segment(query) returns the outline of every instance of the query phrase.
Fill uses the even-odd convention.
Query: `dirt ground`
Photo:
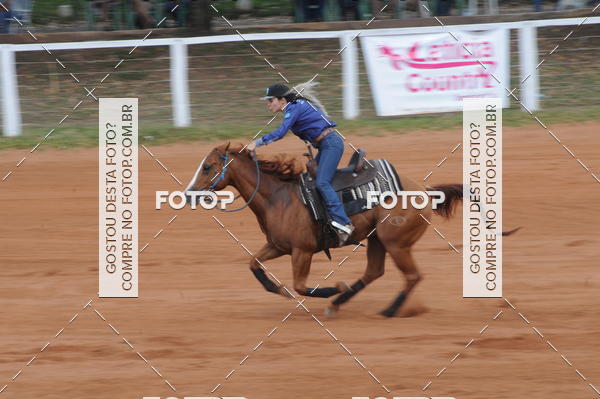
[[[98,299],[97,149],[34,152],[18,150],[0,152],[0,171],[3,177],[25,155],[27,159],[0,187],[0,391],[0,399],[59,398],[120,398],[207,396],[220,383],[213,396],[242,396],[249,399],[423,396],[448,396],[460,399],[504,398],[600,398],[589,383],[600,389],[600,294],[599,247],[600,185],[566,150],[538,126],[504,129],[504,228],[524,227],[517,235],[504,239],[504,293],[516,310],[500,299],[462,299],[462,258],[430,228],[416,247],[414,253],[425,278],[404,310],[405,317],[381,319],[377,315],[403,287],[402,278],[388,257],[386,274],[347,304],[335,319],[322,316],[328,300],[309,298],[305,303],[311,314],[295,307],[295,303],[264,291],[248,270],[248,255],[211,216],[215,216],[253,252],[265,242],[251,211],[223,214],[210,211],[153,210],[155,190],[176,190],[179,186],[145,151],[140,150],[140,246],[150,243],[140,258],[140,299]],[[449,153],[462,138],[459,130],[348,138],[356,145],[368,149],[370,158],[388,158],[402,175],[422,180],[433,169],[428,183],[461,182],[461,152]],[[551,129],[593,171],[600,172],[600,124],[582,123],[576,126],[556,125]],[[316,285],[333,269],[331,280],[353,282],[364,272],[366,250],[334,250],[332,263],[320,253],[313,264],[310,285]],[[197,143],[149,148],[181,180],[187,183],[200,160],[214,145]],[[449,223],[436,216],[433,223],[455,246],[461,244],[461,211]],[[291,283],[290,258],[285,257],[266,263],[280,280]],[[289,137],[261,151],[303,152],[301,142]],[[347,255],[351,257],[339,268],[336,264]],[[165,227],[175,213],[179,217]]]

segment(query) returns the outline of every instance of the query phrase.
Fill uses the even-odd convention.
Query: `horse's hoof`
[[[344,282],[337,282],[336,284],[336,288],[341,294],[352,291],[351,290],[351,288]]]
[[[392,310],[388,309],[386,309],[378,313],[381,315],[388,318],[394,317],[396,312]]]
[[[336,316],[336,315],[338,311],[339,307],[334,305],[331,305],[327,307],[324,312],[325,316],[330,318]]]

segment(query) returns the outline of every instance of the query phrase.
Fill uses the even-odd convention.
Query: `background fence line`
[[[348,119],[354,119],[372,111],[369,96],[365,69],[361,65],[363,55],[356,45],[361,36],[375,36],[505,29],[516,32],[516,38],[511,37],[511,48],[516,46],[517,60],[511,59],[511,82],[502,82],[505,88],[519,86],[519,97],[524,105],[531,110],[539,110],[542,104],[540,90],[546,87],[560,91],[561,82],[554,82],[557,86],[540,86],[538,35],[540,29],[563,26],[575,26],[581,24],[582,17],[545,20],[440,26],[307,32],[255,33],[244,34],[244,39],[238,35],[229,35],[155,39],[44,43],[46,48],[67,57],[80,50],[96,50],[110,53],[90,60],[86,53],[67,63],[70,68],[75,68],[82,62],[86,68],[76,73],[87,86],[94,85],[119,59],[115,54],[114,49],[139,47],[115,73],[121,81],[108,80],[101,86],[110,88],[139,80],[146,86],[139,95],[149,94],[152,86],[159,88],[152,97],[140,104],[142,109],[147,104],[156,120],[167,121],[174,127],[190,127],[195,120],[203,123],[218,117],[219,107],[225,107],[228,103],[219,93],[237,94],[241,102],[256,98],[261,91],[253,85],[263,88],[278,78],[265,69],[264,60],[258,59],[254,65],[249,60],[258,58],[243,40],[269,42],[278,40],[278,45],[257,45],[269,60],[286,70],[285,77],[296,80],[294,68],[310,78],[332,58],[332,64],[323,75],[323,79],[329,79],[328,108],[333,110],[333,114]],[[3,135],[16,136],[22,133],[23,125],[36,125],[35,119],[46,113],[52,118],[57,111],[45,110],[41,103],[64,102],[65,96],[55,96],[66,84],[61,82],[65,73],[46,57],[27,59],[26,54],[44,51],[40,43],[0,45],[0,100],[2,104]],[[47,79],[47,91],[56,100],[38,99],[41,78]],[[600,48],[592,46],[580,48],[562,45],[561,51],[594,51]],[[228,84],[235,84],[224,92],[218,82],[222,73],[227,73]],[[585,40],[597,43],[595,34],[576,38],[572,37],[568,41]],[[586,18],[585,24],[600,24],[600,17]],[[127,86],[121,96],[139,96]],[[583,80],[588,71],[584,68],[573,72],[573,76],[581,75]],[[577,66],[594,66],[591,59],[581,61]],[[562,41],[565,36],[555,35],[552,47]],[[87,69],[90,63],[103,71]],[[345,48],[340,57],[336,55],[340,48]],[[305,50],[301,45],[314,46]],[[144,49],[158,48],[146,53]],[[205,112],[200,118],[194,114]],[[514,70],[518,60],[518,71]],[[164,112],[171,108],[169,115]],[[555,62],[560,65],[560,57]],[[267,52],[276,46],[272,53]]]

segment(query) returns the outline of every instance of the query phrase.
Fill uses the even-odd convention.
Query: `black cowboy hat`
[[[276,97],[279,98],[284,97],[290,90],[286,85],[277,83],[279,84],[270,85],[266,90],[266,96],[259,98],[262,100],[264,100]]]

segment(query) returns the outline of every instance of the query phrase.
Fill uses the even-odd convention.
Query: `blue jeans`
[[[316,187],[319,191],[325,202],[328,213],[333,220],[344,225],[352,222],[346,214],[341,201],[331,184],[332,180],[344,151],[344,143],[341,137],[337,133],[333,132],[324,137],[319,144],[319,150],[316,159],[318,164],[316,180]]]

